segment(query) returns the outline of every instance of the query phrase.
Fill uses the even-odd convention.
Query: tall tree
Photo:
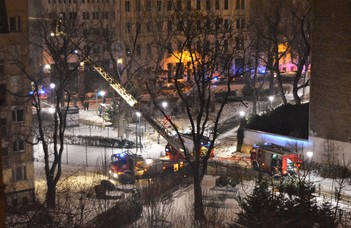
[[[32,83],[32,89],[28,96],[31,100],[34,112],[33,141],[28,143],[41,145],[44,156],[46,182],[47,186],[46,199],[47,206],[53,208],[56,203],[56,186],[62,174],[62,156],[65,146],[64,142],[67,125],[67,118],[72,98],[72,91],[76,90],[71,86],[76,83],[79,64],[77,61],[76,50],[77,44],[83,43],[83,36],[78,34],[83,34],[81,30],[82,26],[77,18],[76,8],[70,9],[56,9],[60,12],[68,12],[65,16],[59,13],[52,13],[51,18],[47,16],[43,16],[31,22],[29,37],[25,38],[23,42],[28,42],[32,48],[31,53],[37,53],[41,53],[43,57],[42,61],[48,64],[42,66],[34,56],[32,59],[30,53],[24,53],[16,46],[12,46],[12,60],[16,64]],[[54,83],[54,87],[49,86],[50,83]]]
[[[174,82],[179,100],[177,104],[178,108],[184,109],[187,116],[187,120],[190,126],[191,135],[194,147],[193,152],[185,147],[181,132],[176,125],[169,117],[165,110],[159,105],[155,99],[157,95],[148,87],[153,99],[154,103],[173,127],[183,148],[175,148],[184,151],[184,156],[191,168],[193,176],[194,192],[194,215],[196,222],[205,222],[206,220],[202,198],[202,192],[201,183],[207,169],[209,159],[217,137],[216,133],[220,125],[219,121],[223,110],[227,102],[231,90],[230,84],[232,80],[243,72],[233,70],[234,66],[233,64],[236,57],[242,58],[242,53],[237,49],[236,36],[231,22],[225,25],[223,18],[213,13],[202,13],[191,11],[178,11],[173,15],[169,15],[172,19],[172,26],[174,26],[176,32],[170,41],[170,46],[167,51],[169,56],[173,59],[172,66],[169,70],[173,70],[171,80]],[[225,97],[216,106],[215,94],[212,83],[215,76],[221,77],[225,78]],[[214,133],[210,135],[210,146],[206,152],[201,149],[201,142],[209,128]],[[186,73],[189,81],[193,83],[192,89],[187,92],[181,89],[181,85],[178,79],[183,79]]]

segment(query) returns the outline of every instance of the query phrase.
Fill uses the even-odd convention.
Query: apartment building
[[[250,11],[250,0],[199,0],[195,1],[187,0],[42,0],[44,12],[53,12],[61,14],[64,20],[74,19],[79,20],[86,25],[90,30],[92,27],[96,34],[100,35],[109,30],[111,37],[107,40],[102,40],[100,44],[95,46],[93,52],[93,58],[105,63],[108,66],[113,66],[114,73],[128,65],[128,69],[123,70],[123,77],[129,77],[136,71],[143,69],[149,69],[154,70],[161,67],[163,71],[169,71],[171,56],[181,49],[182,41],[182,35],[179,30],[180,15],[184,15],[188,12],[200,12],[204,15],[211,15],[222,18],[219,25],[226,29],[232,29],[235,36],[228,45],[234,46],[239,50],[243,50],[246,42],[246,25]],[[243,63],[243,54],[239,52],[235,62],[238,66]],[[215,45],[215,40],[211,37],[207,46]],[[140,78],[136,81],[143,82]],[[177,65],[173,62],[173,68]]]
[[[26,143],[32,139],[29,137],[32,125],[32,119],[31,104],[28,99],[24,97],[28,92],[30,88],[30,84],[26,78],[11,60],[10,46],[15,45],[25,52],[29,48],[20,41],[27,32],[26,23],[27,25],[28,11],[27,0],[12,1],[10,0],[0,0],[1,7],[0,30],[0,129],[3,175],[3,181],[5,185],[6,206],[9,208],[28,205],[34,200],[34,176],[33,149],[31,144]]]

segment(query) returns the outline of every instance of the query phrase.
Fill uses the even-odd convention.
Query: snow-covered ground
[[[114,151],[119,149],[70,145],[66,145],[63,157],[63,172],[75,172],[75,170],[89,170],[93,171],[108,166],[110,156]],[[69,128],[67,134],[84,135],[94,135],[117,138],[117,130],[107,125],[102,118],[97,115],[97,106],[91,106],[89,111],[80,110],[80,118],[85,119],[105,127],[87,126],[81,126],[73,128]],[[170,213],[165,219],[172,221],[175,224],[174,218],[179,222],[179,218],[189,216],[187,213],[192,201],[193,193],[191,186],[185,190],[180,189],[173,194]],[[144,147],[140,150],[133,149],[132,151],[141,154],[147,158],[159,158],[160,154],[164,153],[164,148],[167,142],[162,137],[159,142],[153,129],[148,125],[145,126],[143,138]],[[239,194],[244,195],[252,189],[253,183],[247,183],[247,186],[236,186],[235,193],[231,192],[232,189],[226,190],[215,188],[215,177],[211,176],[206,176],[203,183],[204,196],[205,202],[214,195],[219,194],[223,195],[234,194]],[[216,153],[215,158],[227,158],[232,156],[236,150],[236,128],[235,128],[219,136],[219,143],[216,148]],[[318,199],[323,200],[323,197],[327,197],[332,203],[334,199],[333,191],[338,186],[335,180],[325,179],[311,173],[309,177],[323,193]],[[234,197],[227,196],[216,202],[220,204],[220,211],[225,219],[233,219],[233,215],[238,211],[238,204]],[[34,151],[36,174],[38,181],[42,180],[43,174],[43,154],[40,146],[35,146]],[[342,194],[350,200],[351,194],[350,180],[344,184]],[[346,201],[341,204],[343,209],[347,211],[351,211],[351,202]],[[237,107],[235,112],[227,109],[223,116],[228,116],[232,113],[238,113],[238,109],[244,107]],[[135,134],[133,132],[126,138],[132,141],[135,141]],[[135,124],[130,124],[129,127],[131,131],[136,128]]]

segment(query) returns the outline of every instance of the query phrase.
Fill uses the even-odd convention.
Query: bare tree
[[[58,13],[51,14],[51,18],[46,16],[37,19],[31,23],[29,39],[24,39],[32,48],[33,53],[41,53],[46,63],[51,64],[49,68],[42,66],[40,68],[38,61],[28,53],[23,54],[16,46],[12,46],[12,57],[14,62],[32,83],[32,90],[28,97],[31,101],[33,107],[34,113],[33,141],[28,142],[34,144],[41,144],[44,155],[45,170],[46,182],[47,186],[46,201],[48,207],[55,207],[56,201],[56,186],[62,174],[62,154],[64,150],[64,141],[67,125],[67,119],[72,97],[72,85],[75,81],[79,64],[76,56],[76,45],[83,42],[83,36],[79,35],[82,31],[80,30],[81,26],[77,17],[76,8],[65,9],[68,13],[65,15]],[[46,91],[50,104],[44,99],[42,91]],[[55,83],[55,87],[50,89],[49,83]],[[52,113],[48,112],[48,106],[52,109]],[[60,12],[66,12],[62,9],[56,9]],[[69,19],[64,20],[65,16]]]
[[[311,7],[309,1],[301,1],[297,2],[293,1],[290,6],[292,15],[290,24],[295,23],[297,24],[291,27],[297,29],[292,33],[296,34],[295,38],[292,42],[291,47],[291,53],[292,61],[297,67],[296,75],[295,75],[293,83],[293,94],[296,105],[301,103],[301,99],[298,93],[299,90],[309,86],[309,79],[307,79],[310,62],[311,40]],[[302,76],[304,80],[301,84]]]
[[[175,60],[173,67],[174,71],[174,75],[171,79],[175,84],[177,95],[181,101],[176,106],[182,105],[187,117],[190,127],[192,140],[194,144],[194,150],[190,151],[185,147],[180,130],[161,106],[156,101],[156,94],[152,92],[148,84],[149,91],[153,98],[154,103],[173,127],[183,148],[175,148],[184,151],[184,156],[191,168],[193,176],[194,192],[194,219],[198,222],[206,220],[202,198],[202,192],[201,183],[203,178],[206,173],[208,162],[217,137],[216,133],[220,124],[219,122],[223,109],[227,102],[230,91],[230,82],[237,76],[232,69],[235,56],[239,57],[241,53],[238,51],[233,28],[231,23],[225,28],[222,18],[213,13],[203,14],[198,12],[188,11],[177,12],[170,18],[176,18],[173,22],[177,31],[174,36],[170,41],[177,45],[177,49],[173,49],[169,48],[168,52]],[[226,78],[226,97],[216,105],[215,96],[211,82],[215,75]],[[188,76],[193,83],[193,87],[189,93],[182,90],[178,79],[184,77],[184,71],[185,65]],[[209,128],[214,133],[210,135],[210,146],[206,152],[201,151],[201,141]]]

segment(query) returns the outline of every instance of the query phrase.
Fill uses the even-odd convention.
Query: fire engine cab
[[[297,153],[293,153],[292,151],[285,147],[276,144],[270,143],[264,143],[266,144],[254,145],[251,151],[250,150],[250,155],[251,163],[254,169],[263,171],[269,173],[273,175],[279,175],[283,176],[290,175],[294,175],[299,172],[299,168],[302,162],[301,155]]]

